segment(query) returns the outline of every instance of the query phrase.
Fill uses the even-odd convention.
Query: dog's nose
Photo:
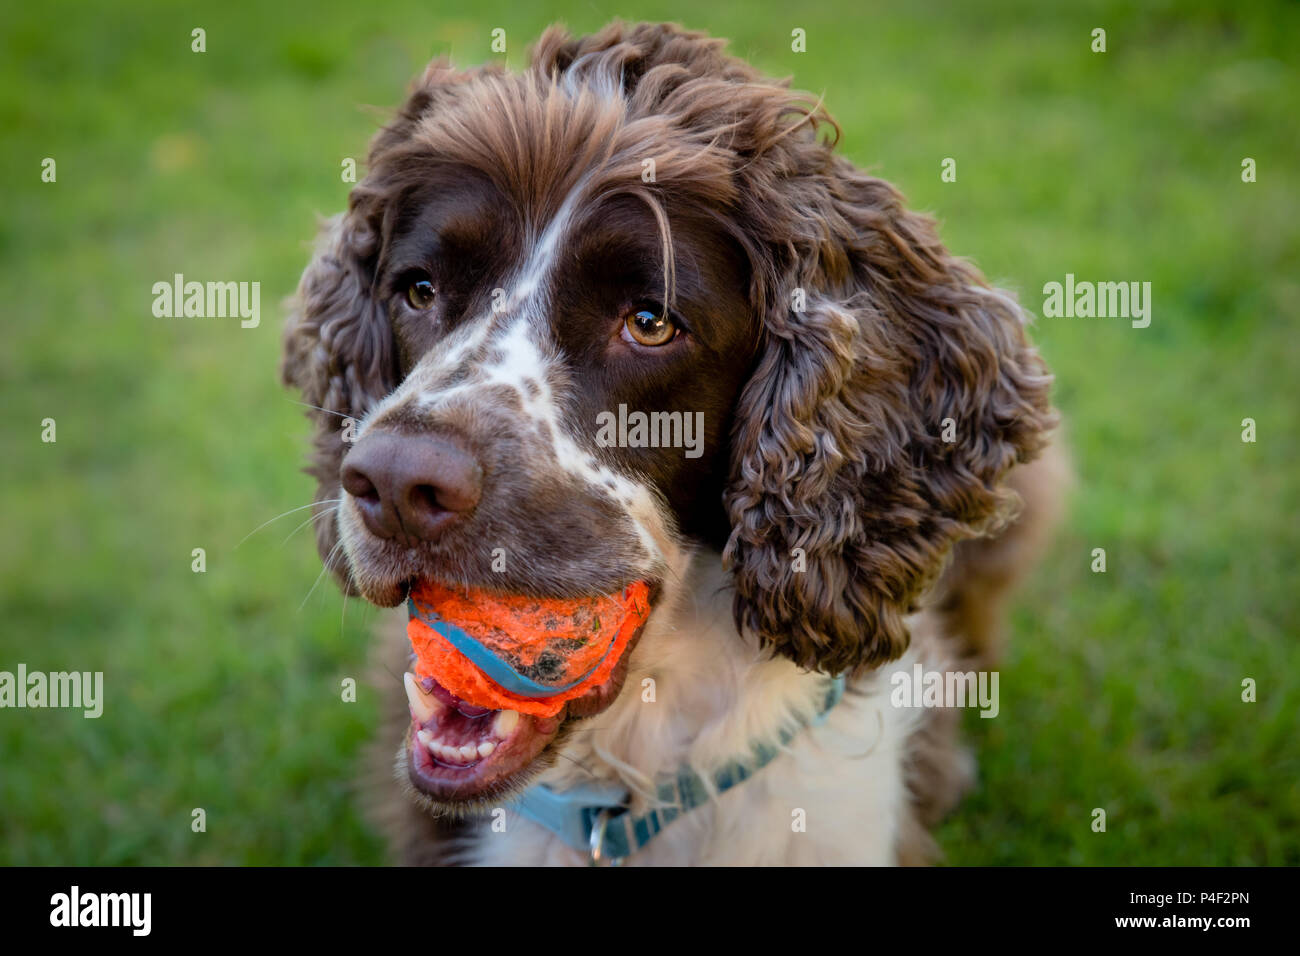
[[[453,441],[430,435],[404,435],[376,430],[363,436],[342,460],[341,486],[354,500],[366,527],[378,537],[403,540],[408,546],[435,539],[452,519],[476,506],[481,493],[482,470],[475,458]]]

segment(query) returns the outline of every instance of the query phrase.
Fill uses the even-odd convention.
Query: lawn
[[[732,39],[732,50],[820,95],[844,127],[842,149],[940,218],[947,243],[1041,314],[1044,283],[1077,279],[1151,282],[1152,324],[1139,330],[1124,319],[1040,317],[1035,334],[1053,368],[1077,476],[1066,525],[1014,611],[999,719],[968,721],[980,760],[980,786],[938,833],[950,864],[1300,864],[1299,482],[1297,478],[1300,282],[1299,7],[1293,4],[1080,4],[790,3],[412,2],[319,3],[12,3],[0,11],[0,168],[6,197],[0,223],[4,481],[0,485],[0,669],[104,671],[106,705],[97,721],[68,710],[0,710],[0,864],[381,863],[384,848],[359,811],[357,765],[377,710],[364,681],[355,704],[341,700],[341,681],[365,675],[372,612],[325,581],[301,512],[258,526],[311,500],[312,482],[299,471],[309,427],[276,375],[282,309],[306,261],[315,218],[345,205],[341,162],[356,157],[413,75],[435,54],[469,66],[493,58],[491,30],[504,28],[511,65],[549,21],[593,30],[614,16],[680,21]],[[154,317],[152,285],[174,276],[261,282],[261,323]],[[806,30],[807,52],[791,51],[792,29]],[[192,29],[206,30],[206,53],[191,51]],[[956,182],[941,180],[942,159],[956,159]],[[55,419],[57,442],[42,442],[42,420]],[[1091,52],[1096,27],[1106,29],[1106,53]],[[1107,832],[1093,832],[1093,808],[1106,810]],[[1091,571],[1095,548],[1106,549],[1106,573]],[[56,160],[56,182],[41,181],[44,158]],[[206,833],[191,830],[193,809],[206,811]],[[1242,442],[1244,418],[1254,419],[1257,441]],[[1242,701],[1243,679],[1256,681],[1256,701]],[[1245,157],[1255,160],[1256,182],[1242,182]],[[206,571],[192,570],[194,548],[204,548]]]

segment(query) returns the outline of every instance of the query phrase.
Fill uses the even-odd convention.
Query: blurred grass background
[[[490,59],[490,30],[505,28],[512,65],[549,21],[591,31],[612,17],[670,19],[732,39],[732,51],[819,94],[844,127],[843,150],[941,218],[946,242],[1041,312],[1043,283],[1064,278],[1151,281],[1154,321],[1143,331],[1120,319],[1040,319],[1036,336],[1055,371],[1079,478],[1067,527],[1019,602],[1001,684],[1001,719],[968,721],[981,763],[981,786],[938,834],[952,864],[1300,864],[1300,650],[1297,646],[1297,316],[1299,312],[1297,4],[931,3],[648,3],[356,2],[13,4],[0,11],[0,175],[6,197],[0,219],[4,480],[0,485],[0,670],[104,670],[106,711],[98,721],[67,711],[0,710],[0,863],[377,863],[384,849],[357,809],[357,759],[377,712],[364,681],[356,704],[340,702],[340,681],[363,676],[373,613],[323,581],[300,608],[320,569],[307,528],[285,541],[306,513],[294,514],[235,546],[263,521],[310,500],[303,412],[276,383],[281,300],[296,286],[317,216],[343,208],[342,159],[362,159],[372,131],[428,58],[446,53],[463,66]],[[151,285],[179,271],[188,278],[261,281],[262,322],[153,318]],[[1094,547],[1107,549],[1108,573],[1089,573]],[[57,444],[40,443],[40,421],[57,419]],[[1258,161],[1258,183],[1241,182],[1242,157]],[[40,182],[42,158],[57,160],[57,184]],[[1107,29],[1107,53],[1090,52],[1092,28]],[[1092,808],[1107,809],[1107,834],[1091,832]],[[190,52],[192,28],[207,30],[207,53]],[[807,53],[790,52],[792,28],[807,30]],[[940,182],[942,158],[957,159],[957,182]],[[1244,677],[1258,681],[1258,703],[1240,701]],[[1258,443],[1240,441],[1242,418],[1257,421]],[[207,833],[191,833],[192,808],[207,810]],[[207,573],[190,571],[195,547],[207,549]]]

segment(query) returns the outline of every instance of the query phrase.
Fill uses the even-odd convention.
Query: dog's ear
[[[312,417],[331,419],[335,430],[342,429],[341,417],[360,418],[372,404],[392,389],[391,333],[385,316],[371,294],[379,242],[368,219],[358,208],[355,190],[348,211],[325,222],[314,255],[301,278],[285,333],[281,372],[284,383],[301,389],[304,401],[318,407]]]
[[[313,441],[315,449],[309,471],[317,481],[313,524],[318,551],[332,571],[347,563],[334,561],[338,535],[331,502],[339,496],[339,467],[348,447],[346,437],[371,406],[395,387],[392,336],[385,313],[370,294],[379,239],[353,199],[348,210],[325,223],[313,257],[300,281],[284,336],[281,376],[285,384],[299,388],[315,426]],[[340,582],[347,591],[351,585],[340,576]]]
[[[395,345],[385,306],[374,299],[375,270],[382,247],[384,226],[401,197],[404,162],[414,128],[466,77],[441,61],[434,61],[419,78],[393,121],[375,135],[368,154],[369,173],[350,193],[347,211],[325,222],[312,259],[300,280],[284,335],[281,377],[285,384],[300,389],[315,427],[315,454],[309,471],[318,480],[317,502],[338,497],[339,467],[346,450],[345,425],[359,420],[398,384]],[[328,565],[338,537],[333,518],[315,522],[317,546]]]
[[[1009,504],[999,482],[1010,467],[1037,454],[1055,420],[1049,402],[1050,375],[1024,335],[1024,313],[1008,295],[990,289],[977,270],[946,252],[929,218],[906,211],[901,196],[886,182],[862,174],[811,135],[789,135],[776,146],[783,176],[757,176],[747,184],[748,214],[766,251],[758,256],[754,295],[764,318],[763,341],[753,376],[743,392],[733,430],[732,473],[725,500],[733,529],[723,556],[734,574],[736,625],[802,665],[832,673],[897,658],[910,640],[904,621],[955,541],[988,529]]]

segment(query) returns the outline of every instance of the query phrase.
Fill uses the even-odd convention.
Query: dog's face
[[[1045,371],[1024,338],[1018,309],[940,246],[928,221],[906,212],[890,186],[859,174],[815,135],[825,117],[699,35],[648,24],[575,40],[549,30],[523,75],[430,67],[399,116],[372,144],[369,170],[306,272],[286,339],[285,375],[318,410],[318,500],[338,503],[318,529],[320,551],[345,587],[380,605],[395,605],[422,579],[506,595],[583,598],[616,593],[635,580],[649,584],[652,604],[683,577],[691,550],[702,541],[724,550],[733,573],[737,625],[802,664],[834,671],[898,655],[907,644],[902,619],[956,538],[975,530],[998,510],[997,480],[1017,460],[1035,453],[1050,422]],[[548,718],[482,711],[435,685],[407,681],[414,720],[405,748],[413,785],[439,805],[473,802],[519,786],[566,723],[608,707],[625,677],[627,655],[608,680]],[[946,418],[955,421],[958,442],[940,440]],[[361,422],[347,443],[344,416]]]
[[[353,581],[363,596],[379,604],[397,604],[411,580],[432,575],[474,588],[565,597],[612,593],[636,578],[659,581],[679,555],[682,536],[725,539],[726,435],[755,350],[756,330],[742,257],[721,228],[691,212],[689,196],[666,203],[677,267],[668,306],[661,231],[637,177],[628,183],[578,159],[587,132],[568,109],[555,118],[570,130],[549,156],[543,141],[522,147],[538,160],[532,176],[552,186],[531,195],[520,181],[494,180],[479,169],[430,153],[410,172],[418,187],[397,197],[392,227],[375,267],[374,294],[391,330],[398,387],[371,411],[343,465],[345,495],[337,519]],[[425,445],[432,460],[423,470],[413,461],[411,477],[446,501],[450,491],[471,499],[452,509],[431,503],[442,515],[433,528],[420,528],[420,510],[399,487],[383,502],[372,498],[392,482],[392,457],[414,454],[402,445]],[[668,443],[617,441],[620,414],[666,413]],[[470,477],[453,475],[447,455],[463,458]],[[385,510],[394,511],[391,530],[385,526]]]

